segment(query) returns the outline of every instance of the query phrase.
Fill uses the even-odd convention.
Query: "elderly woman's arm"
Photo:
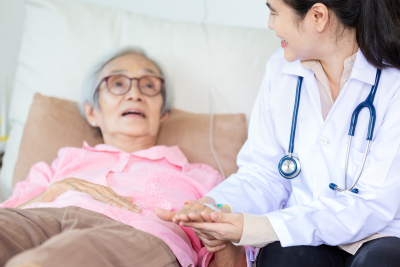
[[[231,242],[227,242],[227,246],[224,250],[217,252],[215,252],[209,264],[209,267],[246,267],[247,263],[246,264],[246,259],[245,248],[240,246],[234,246]]]
[[[43,202],[53,202],[57,197],[66,192],[71,190],[88,194],[94,198],[94,199],[116,207],[132,211],[137,213],[141,213],[141,208],[133,204],[131,197],[124,197],[117,194],[110,188],[108,187],[92,183],[85,180],[74,178],[67,178],[60,181],[54,183],[50,185],[48,189],[39,195],[32,199],[16,207],[18,208],[22,208],[30,205],[34,203]]]
[[[51,182],[51,180],[54,175],[55,169],[58,163],[58,159],[55,159],[50,167],[46,162],[40,162],[35,164],[31,167],[30,171],[26,180],[18,182],[15,186],[12,194],[9,199],[4,202],[0,204],[0,208],[14,208],[35,198],[45,192]]]

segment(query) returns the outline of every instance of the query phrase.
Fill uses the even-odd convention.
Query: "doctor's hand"
[[[220,240],[215,239],[214,237],[204,233],[198,230],[194,229],[193,230],[196,235],[203,243],[206,248],[209,252],[217,252],[225,249],[228,241]],[[175,215],[176,214],[170,211],[158,208],[157,208],[155,214],[161,219],[165,221],[173,222],[174,217]],[[200,216],[199,221],[201,220],[202,221],[198,223],[205,223],[201,217]],[[178,225],[182,225],[183,223],[181,220],[178,224]]]
[[[187,227],[192,227],[195,232],[205,236],[214,238],[209,241],[229,241],[239,243],[241,239],[243,232],[244,221],[244,217],[242,213],[232,213],[216,212],[212,212],[210,215],[211,222],[181,222],[180,225]],[[213,248],[211,243],[207,246]],[[206,242],[202,239],[203,243]]]
[[[173,222],[177,224],[182,226],[182,222],[199,222],[197,223],[211,222],[211,213],[215,211],[210,208],[205,206],[204,207],[203,203],[215,205],[216,203],[212,198],[208,197],[203,198],[198,200],[188,200],[184,202],[185,206],[181,210],[176,213],[167,210],[161,209],[156,209],[156,215],[161,219],[167,221]],[[216,238],[207,234],[201,232],[195,229],[193,229],[197,237],[202,241],[206,248],[210,252],[217,252],[225,249],[227,241],[214,239]],[[230,212],[230,210],[226,208],[218,208],[223,212]]]
[[[209,204],[216,205],[216,202],[210,197],[205,197],[198,200],[187,200],[184,202],[185,206],[179,211],[175,213],[166,210],[160,209],[156,209],[156,215],[161,219],[167,221],[173,222],[181,226],[181,222],[211,222],[210,214],[215,211],[210,208],[203,205],[204,203]],[[231,212],[226,208],[218,208],[224,212]]]

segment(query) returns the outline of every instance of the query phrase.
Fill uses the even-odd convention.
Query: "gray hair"
[[[98,78],[99,74],[106,64],[115,59],[122,56],[129,54],[137,54],[142,56],[146,58],[150,61],[157,67],[161,74],[164,79],[163,72],[157,63],[153,60],[148,57],[142,49],[130,47],[119,49],[110,53],[97,63],[92,69],[86,77],[84,81],[82,90],[81,94],[81,98],[79,102],[79,108],[82,115],[86,118],[85,112],[83,107],[86,102],[96,109],[99,109],[97,86]],[[164,82],[164,86],[161,93],[163,99],[163,103],[162,107],[161,114],[171,111],[172,107],[172,95],[167,89]]]

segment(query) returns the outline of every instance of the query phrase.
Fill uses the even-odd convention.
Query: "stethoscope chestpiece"
[[[301,168],[300,163],[298,159],[290,155],[287,155],[280,160],[278,167],[279,173],[280,171],[281,176],[287,179],[291,179],[295,178],[300,174],[301,170]]]

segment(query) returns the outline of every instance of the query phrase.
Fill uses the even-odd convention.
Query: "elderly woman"
[[[175,212],[181,209],[185,199],[198,199],[223,180],[220,174],[208,166],[201,164],[190,164],[178,147],[155,146],[161,122],[168,118],[170,108],[161,71],[155,63],[144,55],[133,50],[126,50],[106,59],[94,72],[85,89],[81,106],[89,124],[100,129],[105,144],[92,147],[84,143],[82,148],[62,148],[50,167],[42,161],[33,166],[26,180],[17,184],[10,199],[0,205],[0,266],[16,266],[150,266],[201,266],[226,264],[233,266],[227,259],[237,261],[234,256],[238,249],[230,246],[222,252],[213,255],[207,252],[192,230],[160,219],[155,215],[156,207]],[[160,210],[158,214],[161,218],[166,215]]]

